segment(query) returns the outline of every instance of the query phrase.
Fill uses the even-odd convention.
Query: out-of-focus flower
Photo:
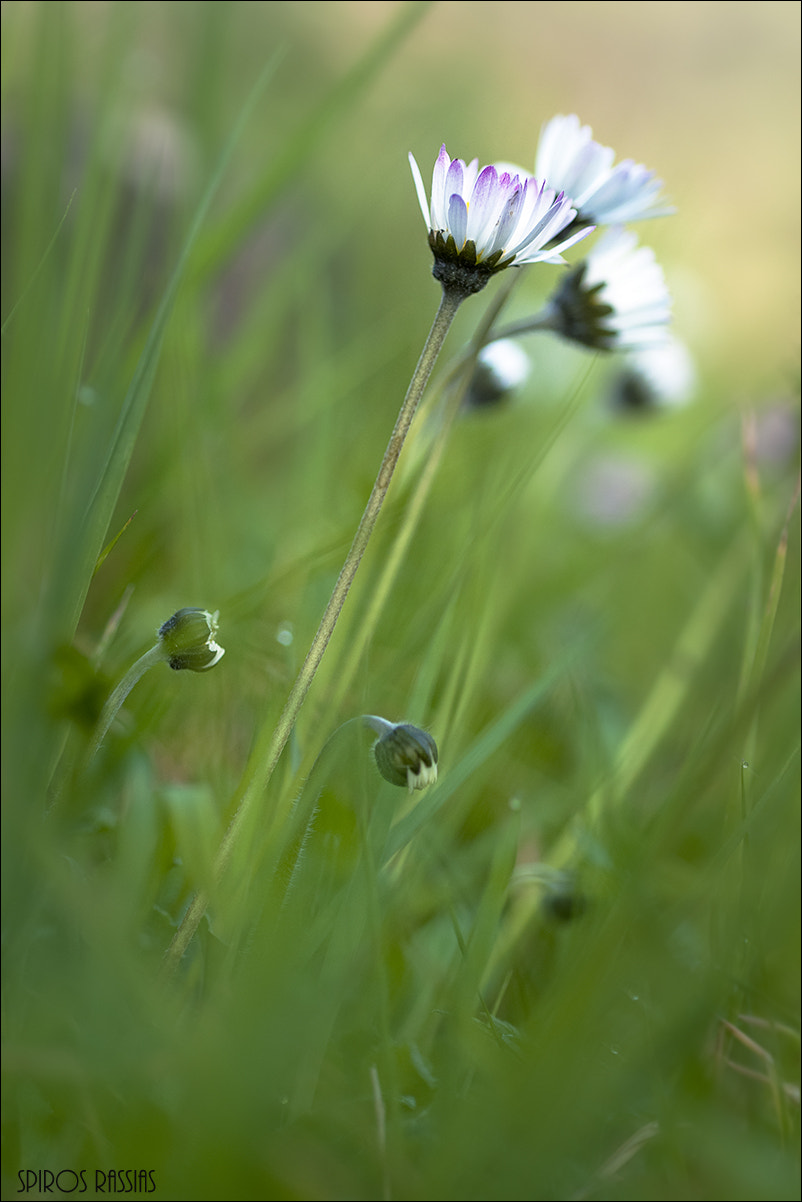
[[[584,463],[571,487],[571,505],[575,513],[586,525],[599,531],[621,528],[642,519],[653,502],[657,489],[657,478],[653,467],[646,460],[633,458],[613,453],[602,453]]]
[[[507,397],[522,385],[530,373],[531,365],[529,358],[518,342],[512,339],[500,339],[485,346],[479,354],[465,397],[465,405],[473,409],[493,405]]]
[[[433,275],[445,285],[459,288],[467,294],[480,291],[492,274],[510,266],[537,262],[562,263],[561,252],[591,231],[585,228],[562,240],[558,235],[573,222],[576,212],[567,196],[554,190],[525,173],[514,173],[488,165],[480,171],[477,158],[468,164],[461,160],[451,160],[443,144],[434,167],[430,205],[417,163],[411,153],[409,158],[422,213],[429,232],[429,243],[435,259]]]
[[[622,368],[613,384],[611,398],[614,408],[629,412],[653,412],[663,409],[682,407],[691,400],[696,384],[696,372],[690,353],[681,341],[669,336],[663,344],[640,348],[625,357]]]
[[[159,628],[158,635],[163,654],[172,669],[179,670],[205,671],[217,664],[224,654],[224,649],[215,642],[218,626],[219,611],[212,613],[201,608],[189,607],[178,611]]]
[[[550,323],[552,329],[564,337],[595,349],[618,350],[666,342],[671,312],[671,300],[662,271],[651,248],[637,246],[637,235],[618,226],[606,232],[580,265],[563,277],[549,301]]]
[[[593,141],[591,127],[581,126],[577,115],[555,117],[543,127],[536,157],[535,174],[550,187],[563,191],[577,211],[577,221],[583,224],[620,224],[645,218],[666,215],[674,211],[661,196],[662,182],[647,168],[630,160],[625,160],[614,166],[614,150]]]
[[[799,420],[797,405],[790,398],[785,402],[777,401],[754,413],[745,417],[744,441],[745,453],[758,467],[779,467],[793,460],[799,443]]]
[[[393,724],[380,717],[366,715],[363,722],[380,736],[373,749],[376,763],[380,773],[388,782],[401,787],[406,786],[410,792],[422,789],[437,781],[438,750],[434,739],[427,732],[407,723]]]

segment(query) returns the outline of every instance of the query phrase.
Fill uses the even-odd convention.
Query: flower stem
[[[218,881],[225,873],[244,822],[256,800],[268,783],[289,737],[332,635],[388,491],[403,445],[434,365],[458,309],[466,294],[458,288],[444,286],[440,304],[396,421],[372,490],[351,546],[307,655],[273,732],[263,728],[248,762],[240,789],[241,799],[222,840],[215,866],[215,876]],[[168,969],[176,966],[191,940],[208,904],[208,898],[201,892],[195,896],[166,954],[165,964]]]
[[[488,309],[467,348],[448,368],[441,386],[446,395],[439,427],[426,456],[424,465],[405,513],[403,521],[370,599],[370,603],[349,646],[348,658],[340,672],[332,705],[336,711],[352,682],[360,660],[375,631],[385,604],[395,583],[419,521],[442,459],[450,432],[463,402],[480,351],[487,343],[494,324],[520,277],[519,272],[509,272],[509,278]]]
[[[163,646],[160,641],[142,655],[131,667],[116,687],[106,702],[94,731],[85,759],[87,765],[93,760],[114,719],[131,691],[149,668],[165,659]]]
[[[530,317],[508,325],[494,332],[493,341],[517,337],[523,334],[547,331],[559,332],[556,320],[554,308],[551,304],[547,304],[539,313]]]

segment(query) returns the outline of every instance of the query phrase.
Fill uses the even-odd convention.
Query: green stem
[[[403,522],[371,597],[367,612],[354,635],[343,670],[338,675],[338,682],[331,707],[337,711],[354,678],[361,658],[374,633],[388,597],[396,581],[438,470],[451,429],[462,405],[479,353],[488,342],[491,330],[520,275],[511,272],[507,283],[498,293],[465,351],[449,367],[442,385],[446,395],[439,427],[427,454],[423,468],[405,513]]]
[[[547,305],[538,314],[503,327],[494,332],[492,342],[517,337],[524,334],[548,331],[557,332],[554,313],[551,306]]]
[[[164,647],[160,641],[139,658],[131,667],[111,694],[104,707],[95,729],[86,756],[85,764],[91,763],[117,714],[131,691],[148,669],[157,663],[165,661]]]
[[[305,660],[274,730],[263,728],[246,767],[240,801],[221,843],[215,866],[215,876],[218,881],[225,873],[244,822],[256,800],[267,786],[289,737],[332,635],[388,491],[403,445],[434,365],[460,304],[465,297],[463,291],[444,286],[441,302],[400,410],[371,493],[349,551]],[[166,954],[166,967],[171,968],[177,965],[193,936],[208,904],[207,895],[200,893],[195,896]]]

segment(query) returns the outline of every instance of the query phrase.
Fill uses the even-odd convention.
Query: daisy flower
[[[627,159],[614,166],[614,151],[593,141],[591,127],[581,126],[577,115],[555,117],[543,127],[536,157],[535,173],[552,187],[561,189],[571,200],[581,223],[606,224],[620,224],[649,217],[667,215],[674,211],[661,197],[662,181],[655,178],[654,172]]]
[[[469,294],[484,287],[491,275],[507,267],[539,262],[562,263],[561,252],[592,231],[586,227],[560,241],[559,235],[575,220],[576,212],[568,198],[523,172],[515,173],[489,165],[480,170],[477,158],[468,164],[459,159],[451,160],[443,144],[435,164],[429,204],[420,170],[413,156],[409,156],[421,210],[429,232],[429,243],[435,259],[433,274],[446,286],[453,286]]]
[[[624,360],[622,371],[613,383],[610,398],[614,408],[630,412],[649,412],[679,408],[685,405],[692,399],[696,385],[696,370],[688,349],[682,342],[670,336],[658,345],[635,348]]]
[[[564,337],[595,349],[619,350],[665,343],[668,336],[667,328],[671,315],[671,300],[662,271],[651,248],[637,246],[637,235],[615,226],[605,233],[583,262],[563,278],[549,302],[549,327]]]
[[[530,360],[518,341],[511,339],[500,339],[487,344],[478,355],[476,365],[466,393],[464,403],[467,408],[480,408],[494,405],[508,397],[521,387],[531,372]]]

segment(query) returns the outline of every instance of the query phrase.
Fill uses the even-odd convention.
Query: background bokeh
[[[796,1196],[799,1128],[799,513],[799,6],[791,3],[48,3],[2,4],[4,1051],[3,1192],[17,1197],[19,1169],[152,1167],[160,1198],[780,1198]],[[214,887],[214,851],[283,704],[342,562],[439,298],[406,153],[428,174],[442,142],[453,157],[533,163],[540,126],[554,114],[575,112],[602,143],[658,172],[677,214],[637,226],[662,263],[697,377],[684,408],[626,416],[611,406],[622,361],[542,337],[528,339],[532,375],[506,403],[459,417],[393,588],[363,642],[372,601],[435,444],[443,368],[465,345],[505,276],[462,306],[336,634],[273,780],[175,980],[160,979],[160,961],[195,891]],[[224,659],[207,675],[153,668],[133,691],[92,767],[83,758],[105,697],[173,611],[191,604],[219,610]],[[364,711],[423,724],[440,744],[440,782],[411,801],[380,781],[348,721]],[[318,774],[336,803],[344,859],[314,877],[301,857],[285,895],[294,814],[312,795],[302,781],[327,745]],[[519,273],[507,314],[520,319],[541,306],[557,276],[546,266]],[[212,180],[218,185],[196,228],[197,209]]]
[[[772,390],[796,370],[798,341],[799,71],[799,7],[784,2],[452,3],[434,4],[371,85],[369,100],[345,118],[339,131],[306,166],[303,183],[321,201],[303,216],[349,254],[363,254],[386,272],[387,258],[376,253],[373,233],[383,231],[386,248],[397,231],[411,240],[418,216],[407,173],[406,152],[411,149],[423,164],[433,159],[443,140],[453,156],[508,159],[531,167],[540,126],[555,112],[577,112],[603,143],[657,170],[677,208],[677,218],[642,228],[665,262],[677,296],[677,328],[702,358],[734,388]],[[145,139],[146,127],[176,153],[175,180],[196,182],[265,60],[281,45],[280,90],[248,130],[235,170],[247,175],[249,158],[260,166],[402,7],[368,1],[352,3],[231,3],[224,5],[144,3],[130,19],[130,42],[123,57],[120,120],[136,122],[133,138]],[[99,100],[102,52],[113,3],[68,4],[77,71],[72,82],[76,121]],[[4,3],[2,16],[9,33],[6,70],[7,121],[13,124],[13,89],[28,84],[24,33],[37,5]]]

